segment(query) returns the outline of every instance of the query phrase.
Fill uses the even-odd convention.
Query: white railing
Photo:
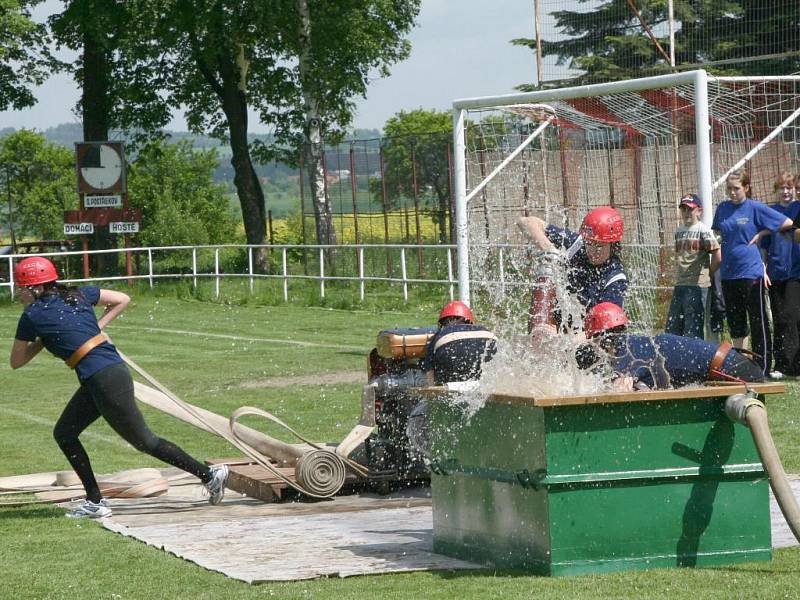
[[[454,292],[457,281],[453,278],[453,261],[454,245],[369,244],[349,245],[246,245],[225,244],[221,245],[175,246],[110,249],[105,250],[56,252],[29,254],[13,254],[0,257],[6,264],[0,280],[0,290],[7,288],[14,297],[13,265],[26,256],[39,256],[60,258],[72,256],[82,257],[86,255],[131,253],[131,260],[136,261],[137,257],[146,257],[146,266],[143,272],[128,274],[82,278],[65,278],[59,281],[69,284],[121,280],[147,280],[152,289],[156,280],[191,278],[193,287],[197,287],[199,278],[214,278],[215,297],[220,296],[220,281],[224,278],[248,278],[249,290],[253,294],[255,281],[259,279],[281,280],[284,300],[289,301],[289,281],[294,280],[318,280],[320,287],[320,294],[324,299],[327,281],[350,281],[359,283],[359,298],[363,301],[366,295],[368,282],[385,282],[402,284],[404,301],[408,301],[410,284],[431,284],[448,286],[450,299],[454,299]],[[422,249],[446,254],[447,279],[419,277],[409,277],[406,258],[407,251],[418,252]],[[365,268],[365,252],[383,252],[399,250],[401,276],[395,277],[383,270],[384,274],[368,273]],[[157,253],[168,253],[191,252],[191,271],[176,273],[158,272],[153,255]],[[355,253],[355,272],[351,275],[325,275],[325,254],[327,250],[335,251],[339,255],[349,252]],[[224,250],[241,250],[247,253],[247,273],[220,272],[220,252]],[[255,273],[254,251],[280,252],[280,270],[275,273]],[[292,251],[311,253],[318,252],[317,273],[292,272],[290,268],[303,270],[303,262],[289,261],[287,254]],[[213,271],[205,272],[198,269],[198,251],[213,251]],[[336,261],[340,265],[346,261]]]

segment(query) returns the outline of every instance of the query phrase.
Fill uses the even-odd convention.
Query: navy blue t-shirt
[[[740,204],[735,204],[731,201],[722,202],[717,208],[714,216],[712,228],[721,232],[721,240],[722,260],[720,270],[722,280],[749,279],[758,279],[764,277],[764,267],[758,245],[749,245],[749,241],[761,230],[766,229],[776,233],[786,219],[785,215],[761,203],[751,199],[746,199]]]
[[[590,263],[584,246],[583,239],[579,234],[569,230],[548,225],[545,230],[545,234],[554,245],[566,249],[569,262],[568,285],[568,291],[576,296],[579,302],[588,310],[597,304],[604,302],[611,302],[619,306],[623,306],[628,283],[621,261],[613,256],[602,265],[594,265]]]
[[[794,242],[790,231],[788,235],[781,233],[775,233],[762,239],[762,246],[767,250],[767,272],[772,282],[780,282],[800,278],[800,243]],[[800,215],[800,201],[794,201],[785,206],[779,204],[771,205],[771,207],[793,221]]]
[[[662,333],[654,336],[632,335],[621,335],[611,361],[612,368],[619,374],[630,376],[654,389],[661,389],[701,383],[707,379],[710,365],[718,347],[716,343],[708,342],[701,339]]]
[[[39,298],[26,307],[19,320],[15,337],[22,341],[33,342],[39,337],[48,351],[62,360],[66,360],[86,341],[100,333],[93,307],[99,302],[100,289],[94,285],[79,288],[83,299],[75,304],[65,302],[59,294],[52,294]],[[105,367],[123,362],[113,345],[109,342],[104,342],[86,355],[75,368],[79,381],[83,382]]]

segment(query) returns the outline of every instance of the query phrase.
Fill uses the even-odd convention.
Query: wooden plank
[[[525,405],[544,408],[561,406],[667,400],[689,400],[698,398],[723,397],[739,393],[745,393],[748,387],[759,394],[785,393],[786,385],[782,383],[756,383],[747,385],[733,383],[729,385],[709,385],[674,389],[625,392],[614,392],[592,395],[566,395],[558,397],[545,397],[537,398],[531,395],[521,394],[491,394],[486,403]],[[428,397],[448,397],[456,394],[443,386],[432,386],[418,389],[419,394]]]
[[[226,487],[250,497],[267,502],[273,502],[281,499],[288,484],[279,478],[263,466],[248,459],[210,459],[205,462],[212,464],[226,463],[229,467],[229,477]],[[295,472],[293,467],[280,467],[274,465],[275,469],[290,481],[295,481]]]
[[[725,397],[734,394],[747,392],[747,387],[741,383],[728,386],[707,386],[675,389],[609,393],[593,395],[581,395],[557,397],[548,397],[536,399],[531,396],[515,395],[492,395],[487,402],[500,403],[525,404],[542,408],[570,405],[577,405],[630,402],[643,402],[665,400],[690,400],[700,398]],[[760,394],[781,393],[785,392],[786,388],[785,384],[777,383],[765,383],[763,384],[749,384],[749,388]]]
[[[265,502],[272,502],[280,498],[280,492],[277,493],[269,483],[243,475],[238,472],[237,468],[235,467],[230,470],[229,478],[226,487],[249,497],[261,500]]]

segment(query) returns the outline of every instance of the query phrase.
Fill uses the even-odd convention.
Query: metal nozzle
[[[565,258],[562,253],[556,250],[543,250],[535,256],[535,261],[534,278],[545,278],[552,279],[561,271],[565,263]]]

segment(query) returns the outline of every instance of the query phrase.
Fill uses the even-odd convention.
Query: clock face
[[[122,174],[122,160],[115,148],[105,144],[89,147],[81,162],[80,173],[85,183],[97,190],[104,190],[112,188],[119,180]]]

